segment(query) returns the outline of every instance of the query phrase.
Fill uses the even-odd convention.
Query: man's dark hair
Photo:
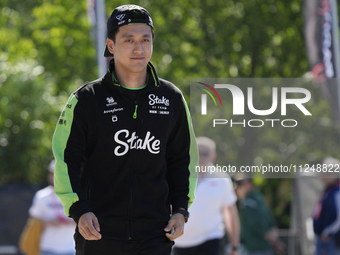
[[[145,12],[138,10],[132,10],[130,16],[128,17],[133,18],[148,18],[147,12],[146,14]],[[115,44],[116,40],[116,36],[119,30],[119,27],[111,31],[108,35],[108,39],[111,39]],[[150,26],[152,33],[152,39],[154,39],[154,29],[151,27]]]
[[[245,183],[249,183],[253,184],[253,182],[252,178],[241,178],[243,179],[238,179],[234,180],[234,181],[237,186],[241,186],[245,184]]]

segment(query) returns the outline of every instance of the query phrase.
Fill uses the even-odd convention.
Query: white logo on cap
[[[117,15],[116,18],[117,20],[122,21],[126,14],[120,14],[122,15]]]

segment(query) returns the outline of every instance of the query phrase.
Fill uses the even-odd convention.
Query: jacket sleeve
[[[322,207],[326,210],[330,211],[334,210],[335,212],[334,214],[336,215],[334,221],[323,229],[322,234],[329,235],[333,235],[337,234],[340,230],[340,191],[335,191],[337,192],[334,192],[332,197],[328,199],[328,206],[326,206]]]
[[[90,211],[90,210],[86,203],[81,191],[80,177],[81,173],[81,165],[85,154],[87,127],[86,114],[80,105],[77,98],[72,93],[60,117],[53,137],[52,148],[56,162],[54,178],[54,186],[56,195],[58,196],[64,208],[66,215],[72,217],[77,222],[82,214]]]
[[[169,196],[172,207],[174,209],[181,207],[187,209],[192,203],[195,197],[195,192],[197,180],[197,172],[195,172],[195,168],[198,164],[198,152],[196,140],[192,125],[188,108],[183,96],[182,97],[181,107],[175,127],[172,131],[167,146],[166,161],[167,159],[167,178],[169,185]]]

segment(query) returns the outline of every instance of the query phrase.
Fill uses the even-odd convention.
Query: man
[[[275,221],[273,216],[266,205],[262,194],[254,188],[253,183],[251,178],[238,177],[235,181],[236,189],[236,193],[240,201],[240,211],[241,233],[241,242],[248,252],[248,255],[274,255],[274,249],[277,255],[285,254],[285,247],[278,237],[278,231],[275,225]]]
[[[198,181],[196,193],[196,198],[190,209],[191,213],[191,217],[186,227],[184,235],[176,240],[174,250],[174,255],[216,255],[219,253],[221,241],[224,235],[224,225],[228,234],[230,245],[229,255],[237,255],[239,246],[239,218],[235,200],[237,200],[230,177],[224,178],[213,176],[209,169],[210,167],[214,167],[213,163],[216,158],[216,145],[214,141],[206,137],[198,137],[197,142],[199,153],[199,162]]]
[[[187,106],[179,89],[169,82],[158,77],[153,65],[149,62],[152,54],[153,36],[153,25],[151,17],[147,10],[137,5],[125,5],[115,8],[107,22],[108,37],[104,57],[113,56],[107,74],[102,78],[85,85],[72,94],[61,116],[53,138],[53,149],[56,161],[55,189],[63,204],[67,215],[71,216],[78,224],[75,236],[77,254],[156,254],[170,254],[173,241],[183,233],[184,223],[188,218],[188,206],[193,202],[196,180],[188,170],[198,164],[198,153]]]
[[[43,231],[40,238],[40,255],[74,255],[74,242],[73,237],[75,226],[74,221],[66,216],[61,203],[59,199],[56,195],[53,188],[53,182],[55,162],[54,160],[49,163],[48,169],[49,173],[48,178],[49,185],[35,194],[32,205],[29,210],[30,217],[43,221],[44,225]]]
[[[328,166],[328,171],[322,180],[324,184],[324,190],[318,203],[315,207],[313,215],[313,223],[314,231],[317,237],[316,242],[316,254],[319,255],[327,254],[328,255],[340,255],[340,180],[338,177],[338,173],[331,173],[336,171],[340,163],[340,161],[332,157],[328,157],[324,160],[323,164]]]

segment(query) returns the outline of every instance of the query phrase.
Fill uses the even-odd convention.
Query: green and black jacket
[[[187,208],[193,201],[196,184],[195,167],[198,163],[197,147],[187,105],[179,89],[171,83],[158,77],[152,64],[148,64],[148,82],[135,99],[131,97],[129,91],[113,79],[113,61],[105,76],[81,87],[71,95],[59,119],[53,138],[53,152],[56,160],[55,173],[55,190],[63,205],[66,213],[77,222],[83,213],[92,212],[97,216],[103,237],[125,240],[139,240],[164,235],[164,229],[170,217],[170,203],[173,209],[180,207]]]

